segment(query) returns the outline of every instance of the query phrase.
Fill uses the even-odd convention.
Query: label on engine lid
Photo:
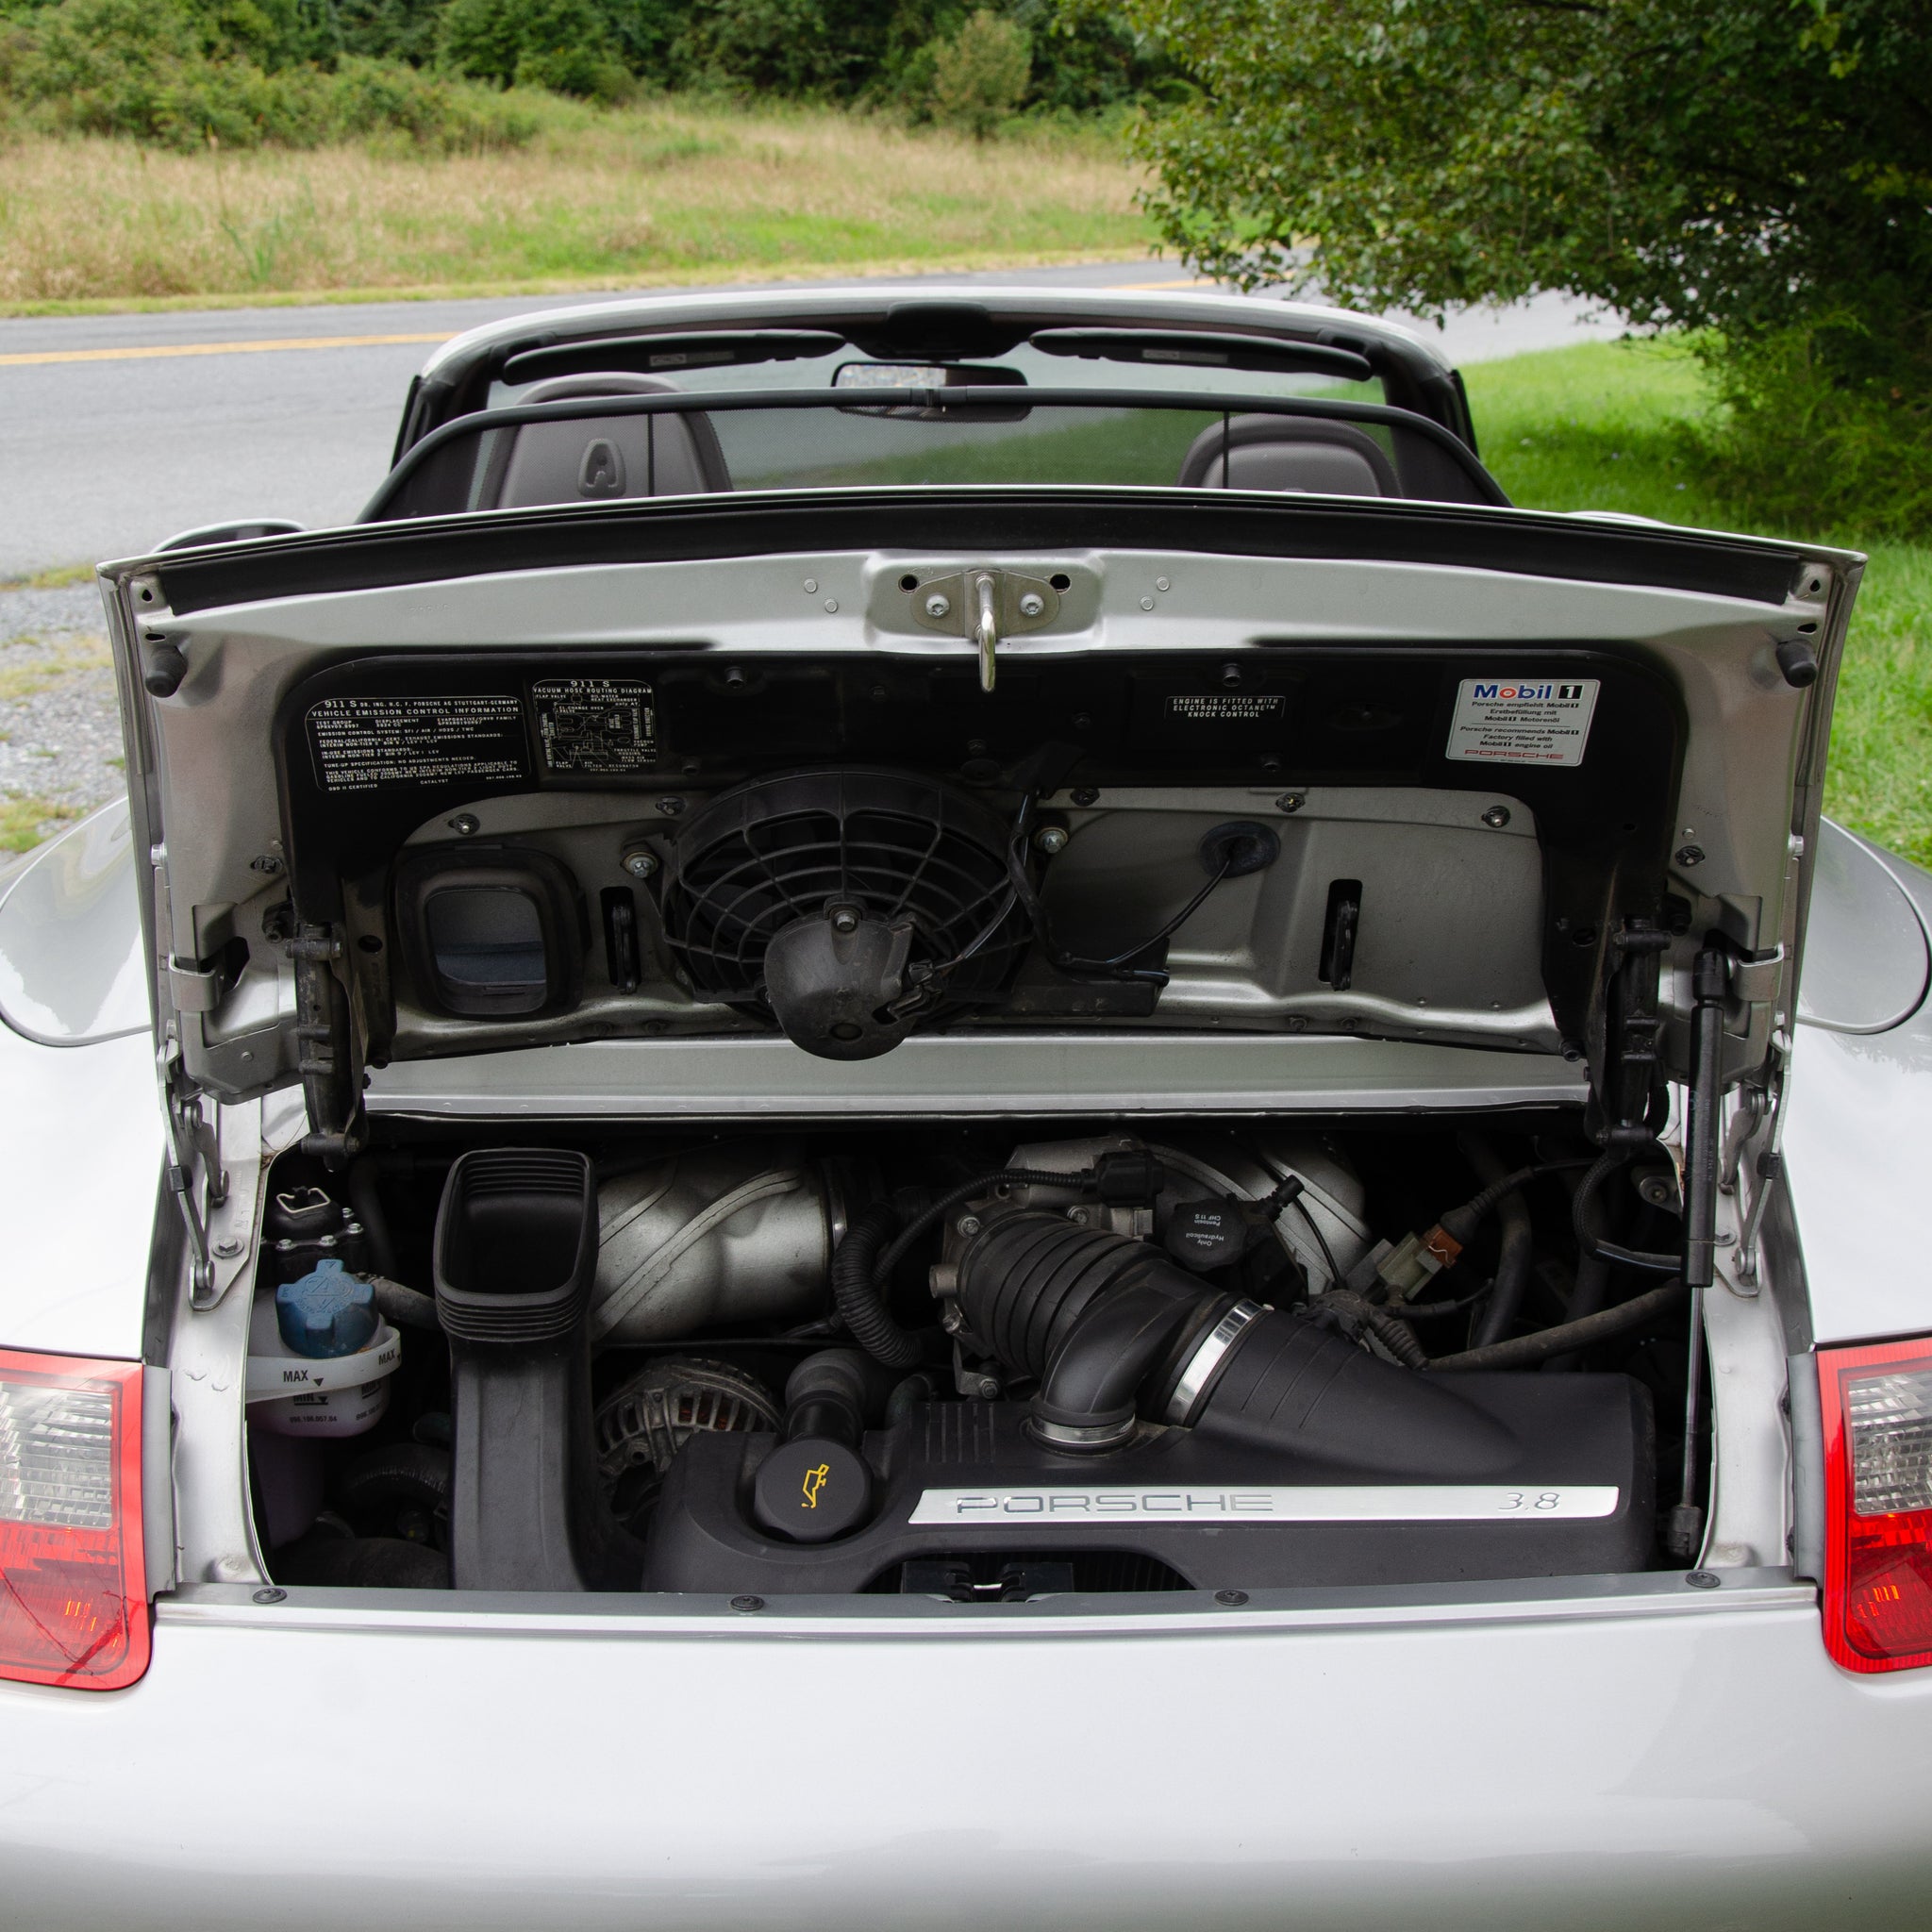
[[[1600,685],[1600,679],[1462,679],[1444,756],[1453,760],[1574,767],[1582,763]]]
[[[657,762],[655,698],[651,685],[642,682],[597,677],[549,678],[531,687],[545,767],[552,774],[619,775],[653,769]]]
[[[1198,1522],[1347,1523],[1585,1519],[1607,1518],[1617,1510],[1621,1491],[1614,1486],[1573,1485],[1532,1487],[1410,1484],[1321,1487],[1189,1487],[1173,1489],[1054,1486],[991,1490],[925,1490],[908,1518],[910,1524],[988,1523],[1012,1526],[1126,1519]]]

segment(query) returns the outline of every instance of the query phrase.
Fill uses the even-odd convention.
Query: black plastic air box
[[[1044,1449],[1025,1433],[1024,1405],[957,1401],[926,1405],[863,1445],[878,1480],[872,1519],[841,1541],[812,1544],[781,1541],[754,1524],[747,1503],[758,1467],[778,1441],[776,1435],[693,1435],[669,1471],[649,1540],[643,1587],[659,1591],[776,1594],[921,1589],[936,1565],[1108,1556],[1144,1559],[1112,1566],[1128,1576],[1162,1564],[1194,1588],[1245,1590],[1483,1580],[1641,1571],[1651,1563],[1654,1535],[1652,1423],[1647,1392],[1623,1375],[1455,1375],[1454,1390],[1503,1425],[1514,1446],[1494,1471],[1448,1482],[1425,1467],[1403,1474],[1306,1464],[1181,1428],[1155,1429],[1111,1455],[1076,1457]]]

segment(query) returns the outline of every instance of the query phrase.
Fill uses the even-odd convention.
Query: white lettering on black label
[[[1191,723],[1254,723],[1278,720],[1283,714],[1286,700],[1279,694],[1251,694],[1217,693],[1213,694],[1173,694],[1167,700],[1170,718]]]
[[[551,774],[614,775],[652,769],[657,762],[656,725],[653,691],[649,684],[625,680],[571,677],[546,680],[533,685],[539,732],[546,768]]]
[[[1600,686],[1600,679],[1525,678],[1464,679],[1460,684],[1445,756],[1453,760],[1574,767],[1582,762]]]
[[[371,791],[389,786],[520,779],[527,775],[522,705],[515,696],[483,694],[438,697],[334,698],[318,702],[307,713],[318,783],[330,793]]]

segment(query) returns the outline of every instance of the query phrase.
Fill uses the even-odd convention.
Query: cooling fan
[[[774,1019],[801,1048],[830,1059],[864,1059],[887,1052],[920,1024],[944,1011],[1001,998],[1029,928],[1015,905],[1007,861],[1008,827],[980,803],[931,780],[890,771],[850,769],[770,776],[724,793],[681,825],[662,904],[666,937],[695,994]]]

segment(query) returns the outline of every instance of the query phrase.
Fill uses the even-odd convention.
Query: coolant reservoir
[[[371,1430],[387,1410],[391,1378],[401,1359],[400,1336],[376,1315],[369,1284],[350,1274],[340,1261],[325,1260],[307,1275],[257,1297],[252,1309],[246,1394],[250,1423],[276,1436],[350,1438]]]

